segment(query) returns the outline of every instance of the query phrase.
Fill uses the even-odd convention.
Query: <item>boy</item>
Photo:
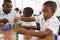
[[[31,29],[35,28],[36,28],[36,22],[35,21],[27,22],[20,20],[20,26],[25,28],[29,29],[33,28]],[[23,14],[21,17],[30,17],[28,18],[32,17],[33,11],[33,9],[29,7],[26,7],[25,9],[24,7]],[[27,36],[26,34],[26,36],[24,35],[25,40],[31,40],[31,36]],[[32,31],[33,30],[31,30],[31,31]]]
[[[28,17],[21,18],[23,20],[24,19],[25,21],[34,21],[35,19],[37,21],[40,23],[40,28],[41,28],[41,31],[40,32],[36,32],[35,31],[33,32],[33,31],[29,31],[29,30],[20,27],[20,28],[17,28],[15,29],[16,32],[21,33],[21,34],[30,35],[32,36],[40,37],[41,38],[41,37],[46,37],[46,36],[49,36],[50,34],[52,34],[52,33],[56,35],[58,34],[58,29],[59,29],[59,21],[57,18],[54,14],[57,8],[57,4],[54,1],[48,1],[43,4],[42,12],[43,12],[43,15],[36,18],[28,18]],[[38,20],[39,20],[39,21]]]

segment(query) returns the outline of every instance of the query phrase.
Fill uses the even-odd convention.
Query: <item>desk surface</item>
[[[16,40],[16,34],[13,30],[5,31],[0,30],[0,33],[3,32],[1,33],[5,35],[5,40]],[[44,38],[40,38],[37,40],[53,40],[54,39],[54,35],[52,34]]]
[[[0,26],[0,33],[4,34],[4,36],[5,40],[16,40],[16,34],[13,30],[3,31],[1,30],[2,26],[1,28]],[[4,27],[6,27],[5,25]]]
[[[7,31],[4,31],[3,33],[5,36],[5,40],[16,40],[16,34],[11,30]],[[50,35],[44,38],[38,38],[38,40],[53,40],[54,38],[53,34],[51,35]],[[20,37],[21,37],[21,36],[20,35]],[[23,37],[24,39],[24,36]]]
[[[16,33],[12,30],[6,31],[2,31],[0,29],[0,32],[3,32],[1,33],[5,35],[4,36],[5,40],[15,40],[16,38]]]
[[[44,38],[39,38],[39,40],[54,40],[54,35],[52,34]]]
[[[52,34],[44,38],[42,38],[34,37],[32,40],[36,40],[36,39],[39,40],[54,40],[54,35]],[[29,37],[26,38],[25,36],[25,39],[24,38],[24,36],[20,34],[19,35],[19,40],[23,39],[21,40],[31,40],[31,39],[29,39]],[[32,38],[32,36],[30,37]]]

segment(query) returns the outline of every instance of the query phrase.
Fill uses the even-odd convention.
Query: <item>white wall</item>
[[[34,14],[39,14],[40,10],[41,12],[42,4],[46,1],[48,0],[41,0],[43,1],[39,0],[12,0],[13,4],[13,9],[17,7],[22,10],[24,9],[22,8],[28,7],[32,7],[34,10]],[[57,2],[58,7],[55,15],[59,16],[58,15],[60,16],[60,0],[53,0]],[[1,2],[0,7],[1,9],[2,7],[3,0],[0,0],[0,4]]]
[[[20,9],[24,9],[26,7],[32,7],[34,10],[34,14],[39,14],[40,10],[41,12],[42,4],[46,1],[48,0],[41,0],[43,1],[39,0],[17,0],[19,1],[16,0],[16,6],[14,7],[18,7]]]
[[[57,9],[56,14],[54,15],[59,16],[60,16],[60,0],[56,0],[57,6],[58,6]]]
[[[3,0],[0,0],[0,8],[2,8]]]

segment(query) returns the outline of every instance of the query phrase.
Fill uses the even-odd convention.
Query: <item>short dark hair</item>
[[[3,2],[5,3],[6,2],[13,2],[10,0],[4,0]]]
[[[33,10],[31,7],[27,7],[23,9],[26,10],[27,10],[30,15],[32,15],[34,11]]]
[[[19,11],[19,9],[17,8],[14,9]]]
[[[48,1],[46,2],[42,5],[46,5],[51,7],[51,9],[56,10],[57,9],[57,5],[56,2],[52,1]]]
[[[4,0],[3,3],[2,7],[3,6],[4,6],[6,2],[12,3],[12,1],[10,0]]]

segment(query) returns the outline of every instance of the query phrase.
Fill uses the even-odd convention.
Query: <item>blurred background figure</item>
[[[21,9],[19,12],[20,16],[24,15],[23,14]]]
[[[16,13],[18,16],[19,17],[20,17],[19,10],[19,8],[15,8]]]
[[[17,8],[15,8],[15,10],[18,14],[19,13],[19,9]]]
[[[19,17],[22,15],[22,11],[20,10],[18,9],[20,8],[15,8],[15,10],[17,14],[18,18]]]

